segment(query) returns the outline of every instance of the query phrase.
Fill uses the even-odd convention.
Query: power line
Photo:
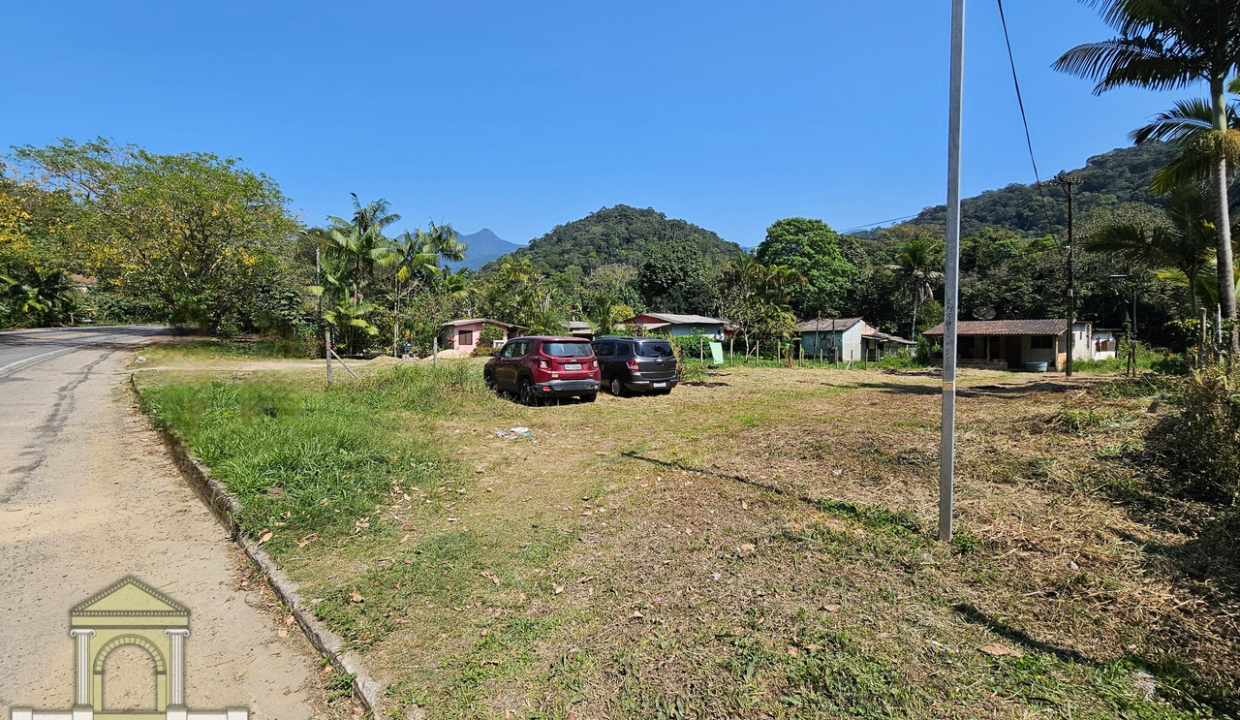
[[[1021,91],[1006,19],[1003,7],[1002,0],[997,0],[998,8],[1005,40],[1016,95],[1022,119],[1029,154],[1034,174],[1040,190],[1041,190],[1041,182],[1033,148],[1029,125]]]
[[[1009,60],[1014,87],[1021,115],[1030,160],[1035,178],[1037,191],[1042,202],[1041,204],[1044,215],[1049,219],[1049,201],[1046,195],[1037,165],[1032,143],[1030,128],[1020,86],[1009,32],[1002,0],[997,0],[997,5]],[[1053,222],[1050,226],[1052,238],[1053,236],[1058,244],[1058,234],[1053,228]]]
[[[890,219],[858,226],[844,230],[839,231],[839,233],[844,234],[858,230],[862,230],[903,220],[911,219],[916,217],[921,214],[919,213],[911,215]]]

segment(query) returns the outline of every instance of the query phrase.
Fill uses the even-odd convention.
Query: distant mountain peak
[[[456,269],[466,267],[475,270],[496,259],[517,250],[522,246],[504,240],[489,228],[484,228],[474,233],[458,235],[458,241],[467,245],[466,260],[459,262],[447,263],[451,268]]]

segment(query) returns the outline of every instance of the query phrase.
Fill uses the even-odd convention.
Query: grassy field
[[[1157,382],[973,372],[963,376],[959,408],[958,534],[950,545],[935,541],[939,381],[927,371],[738,368],[700,373],[670,395],[528,409],[485,392],[478,361],[370,364],[361,377],[325,391],[316,373],[249,371],[245,364],[199,371],[183,359],[176,370],[141,374],[148,413],[177,430],[243,502],[243,523],[307,589],[323,619],[362,652],[373,672],[387,683],[393,713],[434,718],[784,718],[798,717],[989,718],[1190,718],[1235,714],[1240,676],[1240,606],[1231,565],[1217,561],[1199,530],[1214,508],[1164,499],[1150,490],[1155,475],[1142,459],[1142,438],[1160,413]]]

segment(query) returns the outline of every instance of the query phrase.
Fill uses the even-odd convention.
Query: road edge
[[[171,459],[184,479],[220,524],[228,530],[231,539],[264,574],[269,585],[288,607],[307,638],[323,657],[353,678],[354,695],[374,719],[381,719],[382,699],[385,693],[385,687],[373,679],[357,655],[347,650],[342,638],[327,628],[314,616],[311,605],[302,598],[299,586],[252,540],[244,535],[234,516],[240,511],[239,503],[219,482],[210,476],[210,471],[186,446],[175,432],[157,423],[146,413],[141,413],[147,423],[159,436]],[[134,374],[130,372],[128,385],[134,397],[141,403],[143,396]]]

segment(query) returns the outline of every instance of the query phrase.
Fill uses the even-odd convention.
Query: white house
[[[801,348],[806,357],[819,358],[831,361],[874,361],[917,343],[879,331],[861,318],[819,318],[798,323],[798,331],[801,336]]]

